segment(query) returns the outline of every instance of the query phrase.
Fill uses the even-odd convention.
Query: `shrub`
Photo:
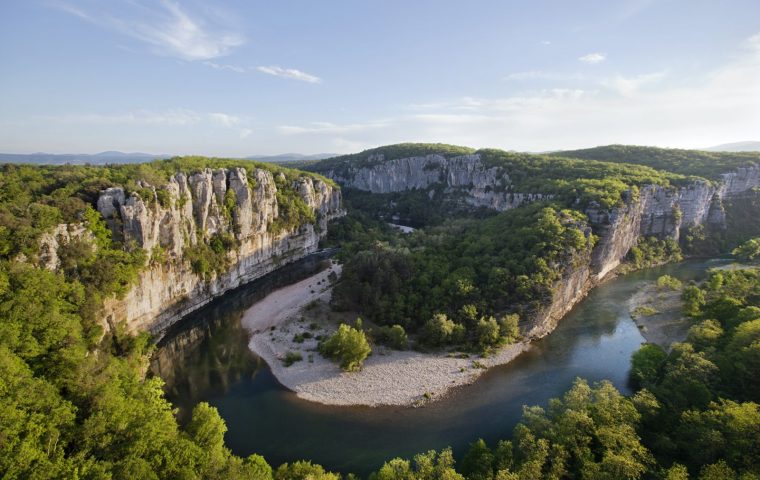
[[[408,337],[403,327],[399,325],[394,325],[390,327],[385,326],[377,328],[374,339],[378,343],[386,345],[397,350],[405,350],[408,345]]]
[[[287,352],[284,359],[283,358],[283,363],[285,367],[288,367],[297,362],[303,360],[302,354],[299,352],[294,352],[291,351]]]
[[[338,330],[319,346],[320,353],[325,357],[331,359],[340,363],[340,367],[346,371],[356,371],[361,370],[364,361],[371,351],[369,344],[363,331],[349,326],[345,324],[341,324]]]
[[[657,281],[657,285],[659,289],[669,289],[675,291],[682,289],[682,282],[679,280],[669,275],[664,275],[659,277]]]

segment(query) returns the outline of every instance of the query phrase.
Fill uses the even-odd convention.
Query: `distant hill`
[[[152,160],[171,157],[171,155],[161,154],[152,154],[137,152],[126,153],[115,151],[108,151],[95,154],[51,154],[47,153],[15,154],[0,153],[0,163],[21,163],[53,165],[76,164],[91,164],[95,165],[133,163],[138,163],[147,162]]]
[[[560,151],[550,155],[555,156],[619,163],[628,163],[648,166],[657,169],[685,175],[695,175],[713,179],[719,179],[722,173],[733,170],[739,167],[760,163],[760,153],[754,152],[727,152],[676,149],[627,145],[609,145],[585,149],[568,151]]]
[[[23,163],[47,165],[82,164],[91,164],[95,165],[112,164],[142,163],[158,159],[170,158],[174,155],[164,154],[153,154],[138,152],[105,151],[97,154],[58,154],[42,153],[20,154],[0,153],[0,163]],[[287,153],[276,155],[254,155],[245,157],[245,159],[276,163],[303,162],[311,162],[336,156],[337,154],[326,153],[306,155],[294,153]]]
[[[320,160],[337,156],[337,154],[331,153],[323,153],[306,155],[295,153],[283,153],[285,154],[271,155],[253,155],[244,158],[254,160],[277,163],[286,162],[300,162]]]
[[[706,151],[727,152],[760,152],[760,141],[744,141],[740,142],[728,143],[710,147],[705,149]]]

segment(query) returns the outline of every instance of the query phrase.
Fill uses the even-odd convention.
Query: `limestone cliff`
[[[444,185],[444,194],[462,193],[464,201],[469,205],[475,207],[485,207],[501,211],[515,208],[533,201],[549,198],[552,196],[538,193],[524,193],[511,191],[511,181],[509,175],[500,167],[489,167],[484,164],[479,154],[464,155],[451,157],[435,154],[390,160],[386,161],[383,154],[375,154],[367,159],[369,166],[358,168],[349,167],[339,170],[328,170],[325,174],[344,186],[374,193],[391,193],[418,189],[423,190],[440,185]]]
[[[555,285],[553,297],[546,307],[535,314],[527,329],[530,337],[541,337],[552,331],[561,317],[571,309],[595,285],[617,267],[630,249],[642,235],[679,240],[682,231],[701,224],[725,229],[724,200],[760,186],[760,166],[753,165],[723,174],[720,181],[714,183],[704,180],[695,180],[680,186],[647,185],[626,193],[620,206],[608,210],[593,203],[584,209],[598,241],[593,251],[566,270],[564,278]],[[374,193],[388,193],[422,189],[432,193],[443,188],[444,193],[457,193],[468,205],[504,211],[533,201],[551,198],[549,194],[516,192],[508,172],[498,166],[486,165],[479,153],[446,158],[440,154],[387,160],[380,154],[369,157],[360,166],[344,165],[323,172],[345,186]]]
[[[244,168],[204,169],[192,174],[177,173],[170,178],[167,184],[157,186],[138,181],[141,194],[127,192],[119,186],[102,191],[96,205],[111,229],[114,239],[122,241],[127,248],[143,248],[151,260],[139,275],[139,279],[123,298],[112,298],[105,301],[105,322],[111,326],[123,320],[130,331],[143,330],[158,334],[183,316],[228,291],[262,276],[280,266],[315,251],[320,237],[326,230],[328,220],[342,214],[340,190],[317,178],[302,175],[289,186],[314,214],[314,223],[306,222],[290,227],[277,227],[284,207],[278,203],[278,185],[286,181],[284,175],[276,179],[270,171],[258,168],[248,171]],[[234,247],[227,249],[223,268],[216,267],[210,275],[203,275],[195,271],[186,255],[188,249],[222,235]]]

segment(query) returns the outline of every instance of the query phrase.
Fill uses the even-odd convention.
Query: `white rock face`
[[[161,203],[154,186],[140,185],[152,192],[154,198],[144,199],[137,194],[126,196],[123,189],[111,188],[102,192],[97,204],[99,210],[113,231],[114,236],[145,250],[149,256],[160,246],[170,259],[162,264],[149,265],[140,275],[137,284],[121,299],[112,298],[105,301],[105,321],[109,326],[125,320],[129,330],[160,333],[183,316],[228,291],[262,276],[282,265],[316,251],[320,236],[326,232],[328,220],[343,214],[340,191],[318,179],[304,178],[295,186],[303,199],[317,214],[319,229],[310,224],[300,225],[295,230],[272,233],[269,227],[278,216],[277,187],[271,172],[260,169],[254,170],[250,182],[245,168],[206,170],[188,176],[178,172],[163,188],[166,192]],[[233,234],[240,246],[228,253],[230,269],[207,280],[196,275],[183,255],[187,248],[218,233]],[[225,205],[228,189],[234,192],[235,206],[230,209]],[[58,257],[49,256],[47,264],[56,264]]]
[[[73,241],[82,239],[91,243],[93,240],[93,234],[87,229],[85,225],[81,224],[60,224],[51,232],[47,232],[40,237],[40,251],[38,259],[39,266],[50,270],[54,270],[60,267],[59,249],[67,245]]]
[[[479,154],[464,155],[449,158],[436,154],[385,161],[382,153],[368,158],[370,162],[381,162],[369,167],[348,169],[348,173],[341,175],[331,170],[327,175],[345,186],[375,193],[391,193],[418,189],[423,190],[438,184],[445,186],[445,193],[464,193],[463,202],[474,207],[484,207],[502,211],[518,207],[533,201],[551,198],[551,196],[539,193],[521,193],[511,191],[511,180],[501,167],[488,167],[483,163]]]

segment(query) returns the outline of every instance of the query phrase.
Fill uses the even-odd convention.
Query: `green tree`
[[[667,358],[667,354],[659,345],[647,343],[641,346],[632,356],[630,377],[633,383],[639,388],[656,383],[660,374],[660,372]]]
[[[307,461],[298,461],[291,463],[286,463],[277,468],[274,474],[274,480],[341,480],[340,475],[331,472],[325,471],[323,467]]]
[[[423,331],[423,338],[425,343],[434,346],[442,346],[451,342],[455,327],[455,323],[447,317],[447,315],[439,312],[426,322]]]
[[[698,315],[702,307],[705,303],[705,296],[703,291],[698,286],[690,285],[685,287],[682,293],[683,306],[683,310],[686,315],[694,317]]]
[[[345,324],[341,324],[338,330],[326,340],[320,344],[319,348],[321,355],[339,362],[342,369],[346,371],[360,371],[367,356],[371,353],[371,349],[363,331],[356,329]]]
[[[494,475],[493,469],[494,459],[494,454],[482,438],[471,444],[469,449],[462,460],[461,467],[461,473],[469,480],[491,480]]]
[[[732,251],[732,254],[736,257],[741,260],[747,261],[751,261],[757,259],[760,255],[760,238],[753,238],[743,243]]]

